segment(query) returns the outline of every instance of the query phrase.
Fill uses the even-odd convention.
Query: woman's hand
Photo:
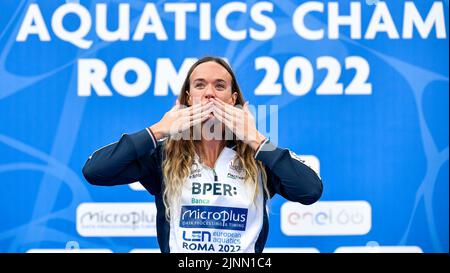
[[[170,135],[175,135],[180,133],[206,120],[212,116],[209,114],[213,112],[213,102],[208,102],[187,107],[181,106],[177,99],[175,106],[165,114],[162,119],[157,123],[151,126],[150,129],[155,136],[156,139],[158,140]]]
[[[257,131],[255,119],[248,108],[248,102],[245,103],[242,109],[235,107],[220,100],[214,97],[212,100],[214,104],[213,110],[214,112],[214,116],[226,126],[235,134],[237,138],[241,140],[245,143],[251,146],[253,150],[257,150],[259,146],[266,137]]]

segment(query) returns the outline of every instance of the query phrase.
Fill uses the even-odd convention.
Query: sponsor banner
[[[133,190],[136,191],[146,191],[146,190],[142,185],[140,182],[135,182],[127,185]]]
[[[316,248],[295,248],[285,247],[287,248],[281,247],[266,247],[263,251],[263,253],[320,253],[320,251]]]
[[[326,235],[362,235],[366,234],[370,231],[372,222],[371,218],[371,205],[366,201],[320,201],[311,205],[303,205],[299,203],[289,202],[284,203],[281,208],[281,229],[284,234],[290,236],[294,236],[315,235],[319,236]]]
[[[156,236],[156,207],[154,203],[83,203],[78,206],[76,215],[77,231],[82,236],[88,237],[95,236],[99,237],[124,236]]]
[[[423,253],[422,249],[420,247],[416,246],[343,246],[343,247],[336,248],[335,253]]]
[[[113,251],[109,249],[30,249],[25,252],[27,253],[112,253]]]

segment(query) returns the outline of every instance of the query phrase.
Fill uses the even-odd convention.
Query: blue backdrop
[[[153,196],[125,185],[108,188],[91,186],[83,178],[81,169],[89,155],[96,149],[119,139],[122,133],[137,131],[158,121],[175,101],[179,80],[164,86],[164,78],[173,79],[172,75],[194,59],[208,54],[226,57],[233,68],[247,100],[254,105],[278,105],[278,145],[291,149],[299,155],[310,155],[317,159],[324,185],[323,204],[328,220],[299,224],[292,216],[296,209],[299,216],[308,208],[286,208],[286,215],[282,209],[286,200],[277,196],[271,202],[270,231],[266,248],[307,248],[312,251],[333,252],[342,246],[408,246],[424,252],[449,252],[449,172],[448,155],[449,79],[448,1],[278,1],[262,3],[258,1],[240,2],[214,1],[208,2],[190,1],[184,6],[173,5],[177,10],[188,9],[185,26],[182,17],[177,18],[164,1],[152,2],[156,12],[142,1],[29,1],[1,1],[0,25],[0,252],[25,252],[40,249],[63,249],[68,241],[76,241],[82,249],[106,249],[115,252],[158,248],[156,237],[132,235],[120,236],[88,236],[77,227],[77,209],[81,203],[116,203],[153,202]],[[107,27],[112,31],[118,27],[118,5],[124,3],[124,15],[129,7],[129,30],[124,29],[120,39],[103,35],[96,29],[100,27],[99,3],[107,3]],[[369,228],[364,231],[358,228],[358,220],[351,225],[331,213],[341,213],[362,217]],[[336,9],[342,17],[351,14],[352,26],[333,27],[340,21],[333,15]],[[322,234],[301,234],[303,224],[322,230]],[[126,81],[122,84],[111,82],[111,74]],[[224,25],[219,18],[230,11]],[[371,209],[360,209],[361,201]]]

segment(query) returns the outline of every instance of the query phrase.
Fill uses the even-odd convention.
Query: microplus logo
[[[181,212],[180,227],[189,228],[210,228],[217,229],[240,230],[245,230],[247,218],[248,209],[227,207],[209,206],[183,206]]]
[[[283,233],[290,236],[313,235],[363,235],[368,233],[371,228],[371,207],[369,203],[365,201],[323,201],[308,206],[292,202],[287,202],[282,205],[281,212],[281,228]]]
[[[80,235],[88,237],[91,236],[150,236],[156,236],[156,207],[154,203],[81,203],[77,209],[77,230]]]

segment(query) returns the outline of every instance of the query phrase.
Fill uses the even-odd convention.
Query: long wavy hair
[[[194,158],[199,140],[187,139],[174,139],[169,137],[165,140],[164,151],[164,159],[162,165],[162,169],[164,180],[163,202],[166,208],[166,217],[169,221],[171,210],[175,204],[173,202],[179,202],[183,184],[190,173],[191,167],[194,162]],[[233,165],[242,167],[245,172],[245,181],[253,184],[254,188],[253,203],[259,191],[258,180],[259,170],[261,175],[263,188],[263,192],[268,198],[269,194],[267,186],[267,175],[262,163],[254,158],[254,153],[253,149],[242,141],[237,139],[233,133],[233,140],[235,143],[236,158],[234,160]],[[207,62],[214,62],[225,68],[232,77],[232,84],[231,93],[237,92],[236,105],[244,105],[244,97],[239,87],[235,76],[230,66],[225,61],[220,58],[207,56],[194,63],[188,72],[183,84],[178,98],[180,105],[188,106],[188,95],[186,91],[190,91],[190,77],[195,68],[201,64]],[[191,126],[191,136],[193,131]]]

